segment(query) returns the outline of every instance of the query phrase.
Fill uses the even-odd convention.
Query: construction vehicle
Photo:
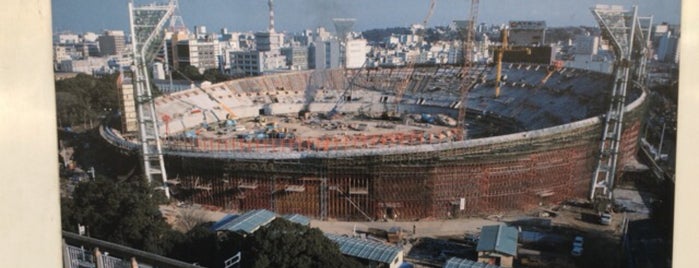
[[[547,71],[547,75],[542,79],[537,87],[537,89],[545,84],[552,75],[556,72],[562,69],[564,65],[564,62],[559,60],[555,60],[549,67]]]
[[[342,93],[338,98],[336,102],[333,107],[326,115],[327,118],[331,118],[335,117],[338,113],[341,105],[348,100],[348,97],[351,97],[351,93],[352,87],[356,78],[367,65],[368,61],[368,57],[359,69],[349,80],[345,88]]]

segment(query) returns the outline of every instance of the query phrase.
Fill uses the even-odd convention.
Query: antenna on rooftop
[[[269,22],[268,31],[271,33],[275,31],[274,28],[275,28],[274,23],[274,15],[273,4],[273,0],[268,0],[269,16]]]

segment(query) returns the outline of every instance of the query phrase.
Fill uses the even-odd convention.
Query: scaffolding
[[[176,7],[173,0],[166,4],[154,4],[139,6],[134,6],[133,0],[128,3],[134,62],[132,69],[134,77],[135,93],[137,112],[137,117],[139,124],[139,137],[141,145],[142,169],[147,180],[150,184],[155,180],[163,184],[159,188],[164,190],[166,197],[170,197],[167,182],[167,174],[165,168],[159,132],[158,120],[152,96],[151,85],[148,75],[148,66],[153,60],[163,44],[165,35],[164,30],[167,22],[173,14]]]

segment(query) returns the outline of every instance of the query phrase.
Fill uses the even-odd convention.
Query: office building
[[[101,53],[102,56],[115,55],[120,54],[124,52],[125,44],[125,36],[123,31],[106,31],[103,35],[98,38],[98,41]]]
[[[341,59],[340,50],[340,46],[338,42],[334,40],[329,40],[327,41],[317,41],[312,43],[309,47],[309,68],[314,69],[327,69],[338,68],[341,66],[340,57]]]
[[[509,43],[512,45],[524,46],[541,45],[545,45],[545,37],[546,25],[545,21],[510,21],[509,24],[510,29],[509,32]]]

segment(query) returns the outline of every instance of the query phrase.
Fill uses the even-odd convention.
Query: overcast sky
[[[320,26],[332,28],[331,18],[338,17],[356,18],[355,30],[362,30],[398,26],[406,26],[421,22],[427,13],[429,0],[275,0],[275,24],[277,31],[293,32]],[[680,22],[680,0],[480,0],[478,21],[490,24],[499,24],[512,20],[545,20],[549,27],[563,26],[596,25],[589,8],[597,3],[612,4],[620,4],[630,9],[632,5],[637,5],[641,16],[654,16],[654,23],[665,22],[676,24]],[[266,30],[268,22],[267,0],[179,0],[180,13],[186,26],[191,29],[195,25],[205,25],[209,32],[218,31],[224,26],[230,31],[257,31]],[[127,0],[52,0],[53,30],[57,32],[68,31],[79,33],[87,31],[100,32],[106,29],[128,30],[128,21]],[[446,25],[456,19],[465,19],[468,15],[470,0],[437,0],[434,14],[427,26]],[[137,4],[151,3],[155,0],[136,0]]]

